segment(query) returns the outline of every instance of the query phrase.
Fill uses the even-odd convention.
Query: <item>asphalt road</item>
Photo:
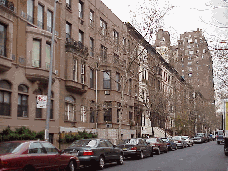
[[[177,151],[170,151],[167,153],[163,153],[159,155],[154,155],[154,157],[150,157],[143,159],[139,160],[127,159],[125,160],[123,165],[118,165],[114,163],[106,165],[104,169],[106,171],[228,171],[228,157],[224,155],[223,149],[223,145],[217,145],[216,141],[211,141],[211,142],[200,144],[194,144],[194,146],[176,150]],[[79,170],[92,170],[92,168],[85,168]]]

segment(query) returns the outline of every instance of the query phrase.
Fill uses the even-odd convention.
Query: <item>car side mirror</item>
[[[59,154],[63,154],[64,152],[64,150],[60,150],[59,153]]]
[[[114,148],[118,147],[116,146],[118,145],[113,145]]]

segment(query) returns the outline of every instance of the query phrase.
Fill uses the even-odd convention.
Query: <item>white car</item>
[[[182,136],[182,140],[183,138],[184,140],[190,148],[191,145],[192,147],[194,143],[193,139],[192,139],[188,136]]]

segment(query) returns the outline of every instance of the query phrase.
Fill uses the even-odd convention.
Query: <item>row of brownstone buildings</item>
[[[198,130],[204,131],[213,124],[209,117],[214,117],[214,98],[212,64],[211,57],[201,31],[197,30],[192,36],[186,35],[180,40],[178,46],[170,46],[169,34],[162,30],[158,31],[155,45],[150,45],[132,25],[119,20],[101,0],[59,0],[56,5],[55,45],[54,49],[50,121],[50,139],[55,145],[60,133],[84,130],[98,133],[99,137],[112,139],[138,137],[149,135],[153,135],[153,127],[160,127],[166,129],[171,134],[192,134]],[[8,126],[13,128],[24,126],[36,131],[44,130],[46,122],[46,109],[37,107],[37,95],[47,95],[51,53],[51,41],[53,21],[54,1],[46,0],[2,0],[0,4],[0,124],[1,130]],[[202,80],[198,81],[193,72],[194,61],[198,54],[198,63],[208,61],[210,69],[205,72],[204,68],[198,67]],[[193,42],[189,43],[191,47],[184,43],[193,37]],[[199,54],[204,55],[204,61]],[[201,90],[206,87],[205,92]],[[186,71],[182,72],[184,67]]]

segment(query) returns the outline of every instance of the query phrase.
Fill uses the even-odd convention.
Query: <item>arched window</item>
[[[65,97],[65,113],[64,120],[67,121],[76,121],[75,108],[75,99],[73,98],[74,97],[69,96]]]
[[[0,115],[6,116],[10,116],[11,106],[10,107],[11,103],[11,87],[10,83],[6,82],[8,81],[2,80],[0,82],[0,112],[1,110]]]
[[[17,117],[28,117],[28,87],[24,85],[23,86],[22,84],[18,86],[18,108]]]

